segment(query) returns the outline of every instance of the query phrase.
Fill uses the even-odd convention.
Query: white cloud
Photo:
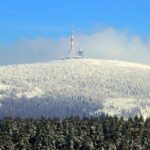
[[[149,64],[150,66],[150,42],[149,40],[145,41],[141,38],[138,36],[131,36],[129,33],[125,32],[118,31],[112,28],[102,29],[101,31],[90,34],[80,34],[76,35],[75,39],[75,43],[76,49],[80,48],[82,47],[85,51],[88,56],[93,58],[106,59],[116,59],[120,60],[131,61],[140,63]],[[45,61],[49,60],[56,59],[61,55],[65,55],[68,53],[70,45],[70,37],[63,37],[58,40],[55,40],[47,38],[42,37],[38,37],[34,39],[28,39],[26,38],[16,42],[11,45],[7,46],[7,48],[1,46],[0,51],[0,64],[21,63],[36,62],[41,61]]]
[[[127,60],[142,63],[150,64],[150,41],[146,42],[143,41],[140,37],[136,36],[130,36],[128,33],[124,32],[119,32],[113,29],[109,28],[97,33],[93,33],[93,34],[87,36],[85,35],[81,35],[77,38],[79,39],[78,44],[82,46],[83,48],[87,50],[88,55],[92,57],[108,59],[112,59]]]

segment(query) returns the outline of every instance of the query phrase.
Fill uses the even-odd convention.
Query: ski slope
[[[80,115],[81,117],[85,115],[99,115],[103,113],[111,115],[122,116],[126,118],[130,116],[139,115],[143,114],[144,118],[150,117],[150,66],[127,62],[124,62],[113,60],[79,59],[72,59],[68,60],[61,60],[42,63],[13,65],[5,66],[0,67],[0,118],[8,116],[17,117],[15,116],[24,117],[40,117],[41,115],[47,117],[56,117],[58,116],[62,118],[66,116],[75,115]]]

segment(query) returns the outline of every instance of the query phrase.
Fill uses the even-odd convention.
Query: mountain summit
[[[101,113],[112,115],[122,116],[126,118],[130,116],[138,115],[142,114],[145,118],[149,116],[150,112],[150,66],[133,63],[111,60],[82,59],[70,59],[66,60],[60,60],[43,63],[12,65],[0,67],[0,117],[2,118],[8,116],[17,117],[15,116],[26,117],[38,117],[42,116],[49,117],[63,117],[72,115],[89,116],[103,114]]]

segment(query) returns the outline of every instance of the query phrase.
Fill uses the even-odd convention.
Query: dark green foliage
[[[6,118],[0,121],[0,149],[3,150],[54,150],[58,149],[63,150],[117,150],[115,149],[122,150],[146,150],[150,149],[150,118],[145,120],[141,117],[130,118],[126,121],[122,118],[117,118],[116,116],[112,117],[108,116],[103,116],[98,118],[87,118],[85,117],[81,119],[78,117],[73,117],[67,118],[61,121],[57,118],[50,119],[46,119],[43,117],[40,119],[35,120],[33,119],[20,119],[18,118],[14,119],[10,118]]]

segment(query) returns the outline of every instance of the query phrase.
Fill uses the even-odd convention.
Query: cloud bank
[[[135,36],[131,35],[128,33],[123,31],[119,31],[112,28],[108,28],[100,31],[89,34],[81,34],[75,35],[75,45],[76,49],[83,48],[83,50],[85,50],[86,55],[91,58],[104,59],[116,59],[120,60],[136,62],[150,65],[150,40],[144,40],[139,36]],[[61,37],[60,39],[56,40],[55,40],[48,38],[40,37],[39,37],[32,39],[24,38],[12,44],[6,46],[2,45],[0,45],[0,65],[14,64],[23,63],[27,63],[44,61],[55,60],[59,58],[59,56],[67,55],[69,51],[70,45],[70,37]]]

